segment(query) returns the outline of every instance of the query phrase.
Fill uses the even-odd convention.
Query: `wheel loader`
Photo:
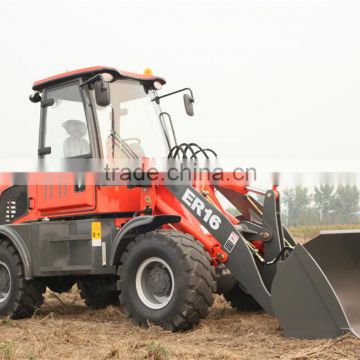
[[[26,174],[26,182],[19,182],[15,173],[3,174],[0,193],[0,315],[15,318],[29,317],[41,305],[46,287],[56,292],[66,292],[76,283],[87,306],[96,308],[120,304],[126,313],[137,325],[155,324],[172,331],[189,330],[207,316],[215,292],[222,294],[239,311],[263,310],[277,318],[285,336],[304,338],[332,338],[348,332],[360,337],[360,231],[325,232],[303,245],[296,242],[281,221],[279,192],[276,186],[266,192],[252,188],[246,178],[235,181],[206,181],[195,179],[177,182],[167,178],[159,183],[154,181],[113,184],[97,182],[98,171],[74,171],[61,172],[41,171]],[[40,120],[38,153],[39,161],[53,161],[85,163],[92,160],[109,163],[132,161],[147,163],[156,156],[166,157],[171,161],[192,161],[201,157],[208,159],[217,155],[214,151],[194,143],[178,143],[170,114],[162,110],[167,97],[182,93],[186,114],[194,115],[194,97],[189,87],[171,93],[161,94],[166,80],[151,73],[135,74],[109,67],[97,66],[64,73],[35,82],[30,100],[40,106]],[[220,195],[237,209],[239,216],[235,217],[225,210]]]

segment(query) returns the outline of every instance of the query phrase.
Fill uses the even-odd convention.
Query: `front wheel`
[[[118,285],[120,293],[120,301],[125,311],[137,324],[147,326],[150,322],[172,331],[190,329],[206,316],[213,301],[213,294],[215,287],[214,274],[209,255],[205,252],[201,244],[190,235],[179,232],[163,230],[158,230],[137,236],[135,240],[129,244],[121,259],[121,264],[118,271],[120,278]]]

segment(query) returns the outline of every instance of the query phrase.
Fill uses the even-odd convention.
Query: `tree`
[[[359,205],[360,193],[356,186],[352,186],[348,185],[344,186],[340,185],[336,191],[334,202],[334,211],[336,215],[337,221],[343,224],[352,223],[356,221],[355,212],[359,211]]]
[[[284,196],[283,201],[287,208],[287,219],[288,225],[309,225],[309,221],[311,220],[311,216],[309,216],[310,206],[312,198],[311,194],[308,193],[308,189],[306,187],[298,186],[292,189],[288,189],[284,191]]]
[[[334,220],[333,212],[334,208],[335,195],[334,190],[334,186],[326,185],[321,185],[319,188],[315,186],[314,198],[315,208],[319,211],[320,215],[320,222],[323,224],[328,224],[333,222]]]

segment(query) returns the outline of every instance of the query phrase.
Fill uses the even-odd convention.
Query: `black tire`
[[[223,294],[224,298],[229,302],[233,308],[239,311],[245,311],[252,312],[261,311],[262,309],[261,307],[252,296],[247,293],[237,284],[231,290],[226,293]]]
[[[16,250],[8,240],[4,239],[0,239],[0,286],[2,297],[0,304],[0,316],[2,317],[6,316],[15,319],[30,317],[39,306],[43,303],[44,299],[42,294],[45,292],[45,285],[39,280],[25,280],[23,268],[21,260]]]
[[[213,302],[213,293],[217,287],[214,278],[214,271],[209,254],[205,252],[201,244],[191,236],[180,232],[165,230],[157,230],[137,236],[134,241],[130,243],[121,257],[121,264],[118,270],[119,277],[118,286],[120,293],[120,302],[128,316],[138,325],[147,326],[150,322],[159,325],[168,330],[175,331],[188,329],[199,323],[201,319],[206,317]],[[144,286],[156,287],[153,294],[160,288],[165,289],[172,289],[167,297],[167,303],[160,308],[149,307],[141,298],[137,289],[137,284],[145,284]],[[162,265],[155,264],[150,270],[149,281],[153,285],[148,285],[141,281],[136,282],[137,274],[145,263],[153,259],[159,259],[164,262],[162,272],[168,275],[168,280],[160,277],[151,280],[151,274],[153,270],[157,271]]]
[[[84,301],[86,305],[92,308],[98,309],[99,308],[104,308],[110,305],[119,305],[119,293],[116,287],[116,282],[118,278],[115,276],[96,276],[90,278],[85,281],[78,282],[78,287],[80,291],[80,296]]]
[[[70,291],[72,287],[75,283],[74,279],[67,277],[55,277],[51,278],[46,279],[46,285],[50,290],[54,292],[61,293]]]

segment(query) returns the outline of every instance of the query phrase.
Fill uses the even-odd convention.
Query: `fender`
[[[27,247],[22,237],[14,230],[6,225],[0,225],[0,240],[2,236],[7,238],[13,244],[19,255],[21,259],[23,265],[25,278],[27,280],[32,280],[32,273],[31,258]]]
[[[110,260],[110,266],[115,265],[117,260],[128,243],[122,241],[126,235],[128,235],[132,233],[137,234],[145,233],[154,230],[158,228],[162,225],[170,223],[177,223],[181,221],[181,217],[176,215],[157,215],[153,216],[140,216],[136,217],[129,221],[120,229],[115,238],[112,246]]]

